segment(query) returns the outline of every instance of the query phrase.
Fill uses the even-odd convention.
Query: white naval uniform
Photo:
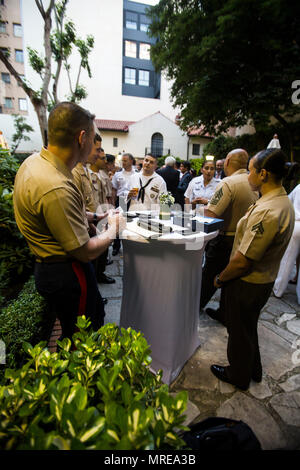
[[[163,178],[155,172],[150,176],[145,176],[142,171],[134,174],[131,178],[130,183],[130,189],[135,188],[141,188],[141,182],[143,187],[151,180],[145,189],[144,203],[136,198],[132,198],[131,201],[129,211],[139,210],[147,210],[154,209],[154,207],[150,207],[159,204],[159,196],[163,193],[167,193],[167,187],[165,182]]]
[[[130,185],[131,177],[137,172],[133,169],[128,172],[123,168],[121,171],[117,172],[113,175],[112,181],[112,185],[116,192],[117,197],[122,197],[126,198],[128,193],[130,189]]]
[[[204,183],[204,179],[202,174],[201,176],[194,178],[190,181],[189,185],[184,195],[187,198],[192,202],[195,198],[197,198],[201,197],[206,199],[209,201],[213,195],[217,186],[218,185],[220,181],[215,179],[214,176],[211,180],[205,187]]]
[[[288,196],[293,204],[295,212],[295,223],[293,233],[283,257],[281,261],[279,271],[273,287],[274,294],[278,297],[281,297],[284,293],[287,287],[289,281],[291,277],[293,269],[295,265],[296,260],[300,252],[300,183],[294,189]],[[300,304],[300,275],[298,275],[296,290],[298,304]]]

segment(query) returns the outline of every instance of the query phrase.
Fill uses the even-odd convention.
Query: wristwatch
[[[96,223],[98,221],[98,217],[96,213],[94,213],[93,216],[93,223]]]
[[[220,274],[217,274],[215,278],[215,282],[218,287],[220,287],[224,284],[220,279]]]

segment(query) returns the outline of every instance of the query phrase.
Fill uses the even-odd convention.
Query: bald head
[[[236,171],[242,169],[247,169],[248,159],[249,161],[249,156],[246,150],[242,149],[234,149],[227,154],[224,165],[224,169],[226,176],[230,176],[232,174]]]

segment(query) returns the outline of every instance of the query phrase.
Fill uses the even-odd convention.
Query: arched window
[[[159,157],[161,157],[163,154],[163,138],[162,134],[158,133],[154,133],[152,136],[151,143],[151,152],[154,156]]]

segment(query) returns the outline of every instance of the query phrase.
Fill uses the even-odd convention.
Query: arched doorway
[[[154,156],[159,157],[161,157],[163,154],[163,137],[161,133],[155,133],[152,135],[151,142],[151,152]]]

